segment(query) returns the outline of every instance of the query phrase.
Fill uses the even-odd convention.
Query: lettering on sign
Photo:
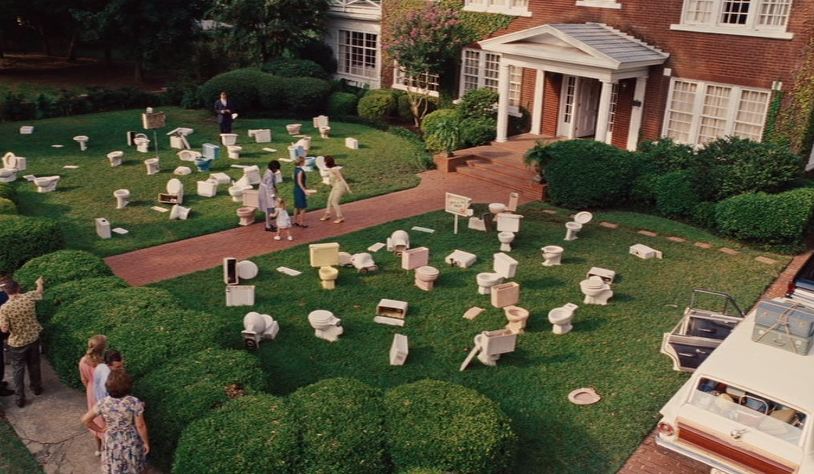
[[[471,198],[446,192],[445,199],[445,211],[454,215],[463,217],[467,217],[473,215],[473,210],[469,209],[471,202]]]

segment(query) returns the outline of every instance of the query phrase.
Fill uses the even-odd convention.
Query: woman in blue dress
[[[307,209],[307,195],[315,192],[306,188],[306,180],[304,167],[305,161],[305,157],[301,156],[297,158],[296,166],[294,172],[294,225],[302,228],[309,227],[304,223],[305,213]]]

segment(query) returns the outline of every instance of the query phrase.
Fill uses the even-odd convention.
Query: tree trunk
[[[79,35],[77,30],[74,30],[72,33],[66,57],[69,62],[75,62],[77,58],[76,55],[76,51],[78,43],[78,37]]]

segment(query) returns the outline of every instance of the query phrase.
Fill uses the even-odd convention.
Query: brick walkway
[[[134,286],[140,286],[219,266],[225,256],[242,259],[265,254],[310,242],[317,241],[400,219],[443,209],[445,191],[472,197],[474,203],[493,202],[508,202],[509,191],[500,186],[472,179],[453,173],[444,174],[436,170],[420,173],[421,183],[415,188],[350,203],[342,206],[346,221],[341,224],[319,221],[323,209],[311,211],[306,216],[307,229],[293,228],[294,241],[273,241],[271,233],[265,232],[262,223],[228,230],[109,257],[105,261],[113,270],[115,274]],[[521,197],[521,203],[527,201]]]

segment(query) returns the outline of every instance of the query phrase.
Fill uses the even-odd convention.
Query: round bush
[[[9,199],[0,197],[0,214],[17,214],[17,208],[14,202]]]
[[[370,93],[359,99],[357,107],[357,112],[360,117],[372,120],[382,120],[390,116],[397,107],[396,100],[392,93]]]
[[[432,135],[436,130],[439,124],[444,122],[447,120],[459,120],[460,116],[457,110],[453,109],[439,109],[426,115],[423,120],[420,127],[425,136]]]
[[[37,306],[38,318],[41,323],[46,324],[62,305],[96,293],[101,293],[117,289],[124,288],[128,286],[125,281],[117,277],[110,276],[102,277],[84,278],[79,280],[62,283],[55,286],[47,285],[42,300],[38,302]]]
[[[289,408],[283,400],[269,395],[243,396],[227,403],[220,409],[191,423],[182,433],[175,453],[172,472],[179,474],[193,473],[202,474],[238,474],[293,473],[300,472],[296,467],[300,452],[298,441],[298,427]]]
[[[0,198],[8,199],[13,202],[16,202],[16,191],[14,187],[9,183],[0,183]]]
[[[686,170],[698,165],[698,160],[694,152],[693,148],[688,145],[680,144],[676,143],[669,138],[663,138],[657,141],[644,141],[639,144],[636,154],[637,166],[642,174],[651,173],[665,173],[673,171]]]
[[[252,395],[263,391],[266,387],[265,376],[256,357],[244,351],[211,348],[166,362],[147,374],[135,387],[136,396],[147,403],[146,417],[150,431],[153,459],[165,467],[169,466],[175,446],[183,429],[195,420],[208,415],[211,410],[219,408],[230,400],[243,394]],[[262,463],[262,459],[253,459],[250,461]]]
[[[717,227],[715,215],[716,213],[716,203],[712,202],[701,202],[695,206],[691,218],[692,222],[699,226],[715,231],[717,231]]]
[[[307,77],[293,77],[285,80],[284,87],[286,99],[285,102],[286,107],[292,114],[307,114],[318,113],[324,111],[327,99],[331,91],[331,86],[329,82],[325,80]]]
[[[496,112],[495,104],[497,104],[499,97],[497,92],[487,88],[482,88],[469,91],[462,97],[458,107],[459,112],[462,117],[474,119],[483,118],[496,118]]]
[[[397,113],[398,117],[404,120],[409,120],[413,118],[413,115],[409,96],[405,93],[397,94]]]
[[[688,171],[673,171],[660,176],[654,180],[652,189],[655,199],[656,207],[659,213],[668,217],[678,217],[691,215],[699,202],[699,198],[693,187],[693,179],[692,174]]]
[[[496,403],[474,390],[455,384],[432,380],[425,380],[397,387],[387,392],[385,397],[386,421],[391,458],[399,471],[417,468],[431,468],[454,472],[481,473],[494,473],[507,471],[512,466],[517,438],[510,426],[510,421]]]
[[[332,48],[319,38],[312,38],[300,44],[296,48],[296,52],[297,56],[303,58],[311,60],[319,64],[324,71],[329,74],[334,74],[337,70],[337,63],[336,56]]]
[[[263,71],[283,78],[300,77],[311,77],[321,79],[328,79],[328,74],[320,65],[313,61],[306,59],[280,58],[266,63],[262,66]]]
[[[616,147],[592,140],[572,140],[553,143],[547,148],[549,154],[553,157],[544,170],[544,174],[548,183],[548,194],[554,204],[574,209],[608,207],[620,204],[628,197],[630,186],[635,174],[631,154]]]
[[[51,219],[29,217],[10,215],[0,215],[0,273],[9,275],[28,260],[61,249],[64,244],[61,229],[58,223]]]
[[[756,241],[764,243],[796,243],[801,242],[814,214],[814,188],[802,188],[772,195],[764,193],[744,194],[732,197],[718,203],[716,207],[715,217],[718,230],[724,234],[742,240]]]
[[[461,143],[461,147],[465,148],[489,144],[496,138],[496,119],[488,117],[482,117],[480,118],[468,118],[461,120],[460,125]]]
[[[355,473],[379,473],[388,472],[384,425],[384,410],[381,392],[359,381],[343,378],[321,380],[323,381],[299,389],[290,396],[289,403],[296,416],[297,424],[302,432],[303,465],[302,470],[306,472]]]
[[[329,96],[328,103],[328,114],[331,116],[351,116],[356,114],[357,108],[358,98],[355,94],[344,92],[335,92]]]
[[[256,68],[245,68],[231,71],[215,76],[201,86],[199,92],[200,97],[205,106],[211,107],[219,97],[220,91],[226,91],[233,102],[238,111],[246,111],[257,110],[259,105],[257,84],[263,81],[266,74]]]
[[[279,77],[266,74],[259,78],[256,84],[258,99],[262,108],[266,110],[277,111],[285,107],[287,90],[285,85],[286,79]]]
[[[178,301],[166,290],[144,287],[129,287],[108,291],[103,290],[69,303],[64,303],[45,327],[44,339],[46,347],[51,356],[50,360],[61,380],[72,387],[80,388],[81,384],[76,367],[78,361],[84,353],[88,339],[95,334],[108,334],[119,325],[132,320],[137,321],[148,318],[155,313],[178,307]]]
[[[112,276],[112,272],[103,259],[88,252],[79,250],[60,250],[30,260],[14,273],[14,279],[25,288],[33,288],[38,277],[42,276],[46,284],[52,286],[71,281],[92,277]]]
[[[140,377],[161,364],[182,355],[215,346],[216,339],[224,332],[224,328],[211,314],[181,309],[164,309],[140,318],[119,323],[108,334],[109,345],[117,349],[126,355],[128,372],[136,377]]]

